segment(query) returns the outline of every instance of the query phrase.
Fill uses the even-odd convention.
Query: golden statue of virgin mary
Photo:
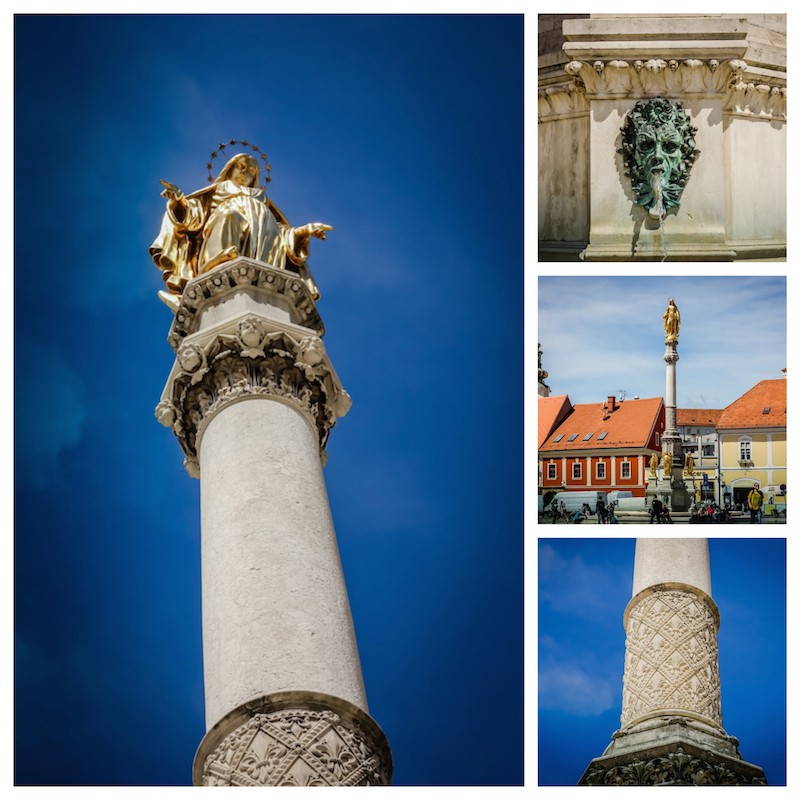
[[[292,227],[281,212],[266,195],[265,188],[259,186],[259,163],[253,156],[242,153],[231,157],[210,185],[187,196],[176,186],[163,180],[162,196],[168,200],[160,233],[149,249],[150,255],[162,273],[167,289],[158,295],[172,310],[176,310],[184,287],[189,280],[235,258],[246,257],[261,261],[275,268],[295,270],[310,289],[314,298],[319,299],[319,292],[307,265],[310,238],[324,239],[331,226],[320,223],[311,223],[298,227]]]

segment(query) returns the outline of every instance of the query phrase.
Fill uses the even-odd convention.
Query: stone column
[[[168,339],[178,356],[156,413],[174,431],[184,451],[187,470],[201,481],[204,676],[207,732],[195,760],[193,780],[198,785],[366,785],[390,783],[391,757],[385,737],[369,715],[353,626],[322,470],[329,431],[351,402],[334,371],[320,337],[325,332],[308,289],[295,274],[241,258],[196,279],[186,287]]]
[[[762,785],[767,782],[761,769],[741,759],[736,738],[728,736],[722,726],[717,635],[720,622],[718,610],[712,598],[707,539],[637,539],[632,596],[623,616],[627,636],[623,684],[622,725],[601,757],[593,760],[579,782],[584,785]]]
[[[673,510],[680,511],[688,510],[689,505],[689,496],[682,477],[684,463],[681,438],[677,426],[677,417],[676,410],[677,400],[676,380],[677,371],[676,366],[679,359],[677,348],[677,338],[671,341],[668,336],[666,343],[666,351],[663,358],[666,363],[665,407],[665,429],[662,435],[662,454],[670,454],[672,461],[672,476],[667,476],[670,493],[670,505]]]
[[[665,428],[661,438],[663,474],[659,477],[650,474],[646,494],[651,500],[657,497],[675,511],[684,511],[689,508],[690,498],[683,480],[683,455],[681,438],[677,426],[677,390],[678,332],[671,333],[667,331],[665,335],[666,350],[663,358],[666,364],[665,399]]]

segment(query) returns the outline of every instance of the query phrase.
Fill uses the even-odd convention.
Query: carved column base
[[[291,691],[275,693],[253,700],[231,711],[207,732],[198,749],[193,766],[193,784],[200,786],[365,786],[390,784],[392,767],[390,748],[384,734],[371,717],[358,707],[339,698],[315,692]]]
[[[577,785],[605,786],[634,785],[767,785],[762,768],[741,759],[736,738],[705,730],[698,724],[683,718],[660,720],[647,729],[640,729],[629,734],[618,732],[602,757],[593,760]]]

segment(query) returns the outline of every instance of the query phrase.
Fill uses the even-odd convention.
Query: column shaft
[[[701,590],[707,595],[711,596],[711,585],[708,540],[704,538],[639,538],[636,543],[632,598],[648,587],[669,582],[687,584]]]
[[[367,704],[345,586],[321,468],[316,434],[299,410],[272,398],[251,398],[226,406],[211,419],[200,441],[202,525],[203,627],[207,728],[229,711],[258,696],[288,690],[315,691],[339,697],[367,711]]]

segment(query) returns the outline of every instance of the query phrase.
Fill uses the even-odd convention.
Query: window
[[[581,462],[573,462],[572,467],[572,476],[573,480],[578,480],[582,479],[582,466]]]
[[[739,460],[748,462],[752,460],[751,457],[751,440],[747,439],[743,439],[739,441],[740,449],[740,453]]]
[[[558,442],[562,440],[564,436],[564,434],[558,434],[553,440],[554,443]]]
[[[608,432],[601,432],[598,437],[596,441],[600,441],[606,438]]]
[[[621,463],[621,479],[630,479],[631,475],[631,464],[628,460]]]
[[[705,456],[712,457],[716,455],[716,448],[714,444],[708,444],[702,446],[702,455]]]
[[[569,442],[573,441],[577,438],[578,434],[576,433],[574,433],[569,436],[567,440]]]
[[[556,464],[551,462],[547,464],[547,476],[548,480],[556,480],[557,476],[557,469]]]
[[[656,447],[659,447],[660,445],[659,438],[659,434],[657,431],[655,434],[655,443]]]
[[[596,478],[600,480],[605,479],[606,475],[606,464],[603,462],[598,462],[596,465]]]
[[[582,441],[587,441],[592,437],[593,433],[588,433],[583,437]]]

